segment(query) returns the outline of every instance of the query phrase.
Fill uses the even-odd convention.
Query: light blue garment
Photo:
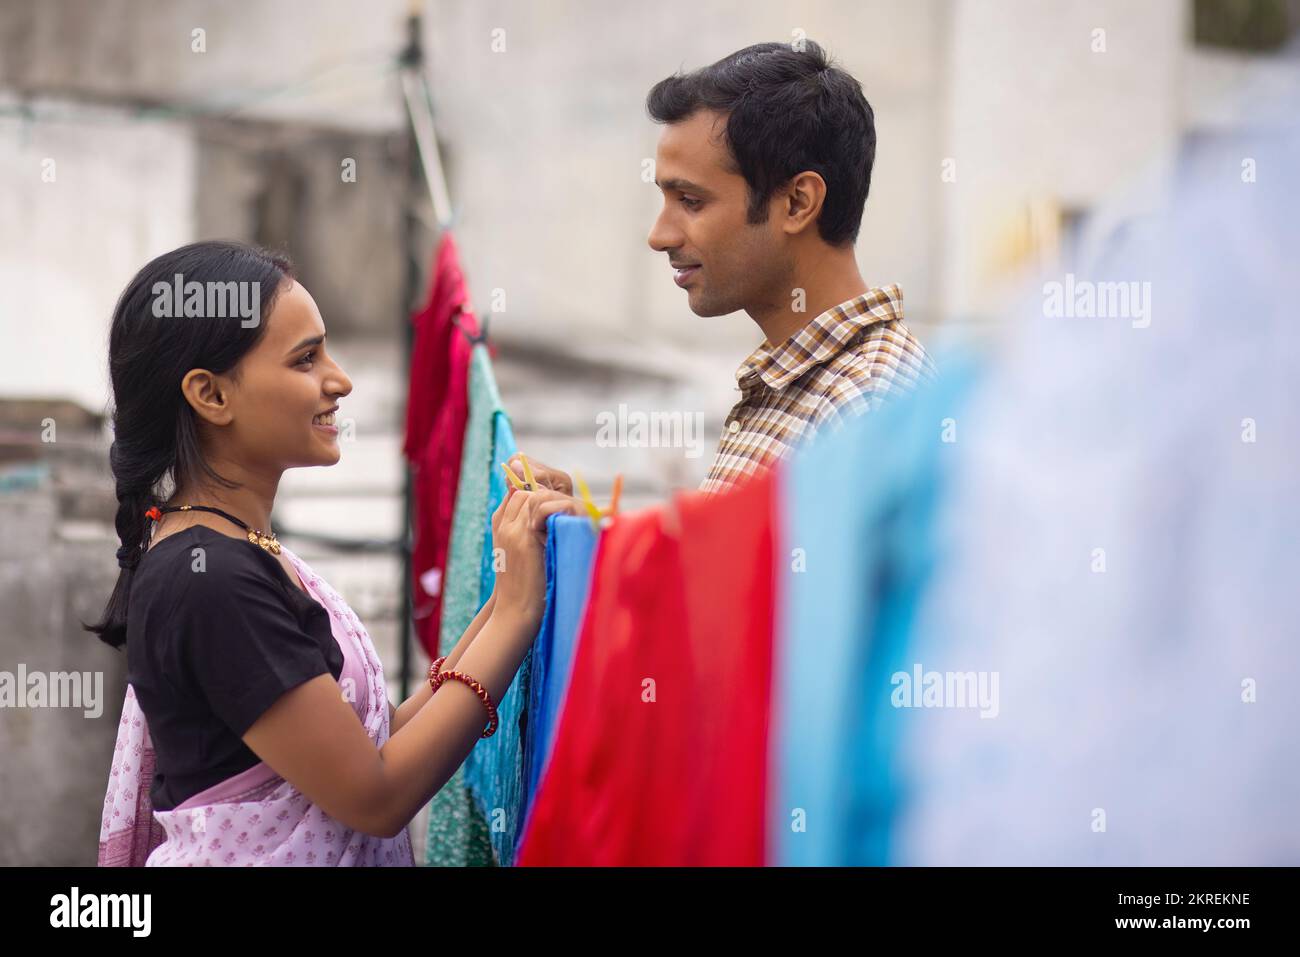
[[[530,807],[554,742],[557,723],[571,673],[590,586],[596,548],[599,536],[588,517],[556,515],[549,518],[546,551],[547,607],[540,631],[532,650],[532,669],[525,751],[526,804]]]
[[[1299,589],[1300,361],[1300,273],[1293,266],[1300,239],[1300,198],[1292,172],[1300,168],[1300,98],[1270,75],[1261,88],[1224,113],[1237,125],[1187,143],[1172,183],[1143,185],[1134,202],[1103,209],[1084,232],[1081,255],[1035,288],[960,422],[957,475],[938,520],[943,558],[917,616],[913,659],[928,668],[976,670],[999,676],[997,717],[939,708],[916,713],[897,752],[910,797],[896,820],[890,861],[910,865],[1003,866],[1293,866],[1300,862],[1300,764],[1295,757],[1300,715]],[[1070,286],[1098,294],[1072,317],[1043,306]],[[1128,293],[1100,310],[1104,288]]]
[[[1292,623],[1300,621],[1295,476],[1300,473],[1300,336],[1295,318],[1300,275],[1285,259],[1300,243],[1300,202],[1288,176],[1240,178],[1244,157],[1261,170],[1300,169],[1300,98],[1293,90],[1273,116],[1254,115],[1271,85],[1240,111],[1249,132],[1191,142],[1168,189],[1144,186],[1136,208],[1162,203],[1099,239],[1098,256],[1083,255],[1035,288],[977,380],[964,384],[946,359],[942,386],[888,417],[876,412],[793,460],[784,491],[786,545],[806,550],[806,575],[779,569],[788,597],[778,649],[772,844],[775,863],[982,866],[1276,866],[1300,862],[1300,775],[1295,755],[1300,667]],[[1097,221],[1122,222],[1123,203]],[[939,445],[946,418],[955,442]]]
[[[501,411],[494,415],[493,426],[492,466],[489,470],[481,555],[480,584],[480,607],[490,597],[495,581],[491,519],[494,512],[505,497],[507,480],[500,465],[518,452],[511,423],[505,412]]]
[[[912,614],[933,560],[929,543],[932,512],[952,446],[944,440],[945,420],[957,417],[971,374],[965,364],[950,356],[940,363],[940,381],[847,423],[840,431],[822,434],[792,457],[779,479],[781,534],[776,571],[779,617],[775,635],[772,740],[774,762],[769,804],[769,859],[772,864],[830,866],[886,863],[890,825],[899,796],[894,766],[899,714],[891,705],[890,676],[905,656]]]
[[[524,802],[522,728],[528,697],[533,653],[530,649],[498,706],[499,725],[492,737],[479,740],[464,764],[466,785],[488,823],[494,855],[499,864],[510,865],[521,827]],[[517,451],[510,420],[502,410],[494,415],[494,435],[481,549],[480,584],[481,604],[486,603],[494,588],[495,574],[491,517],[506,494],[506,477],[499,464],[508,461]]]

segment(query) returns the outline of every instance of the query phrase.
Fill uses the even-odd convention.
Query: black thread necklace
[[[184,505],[163,507],[159,508],[159,513],[165,513],[178,511],[182,512],[196,510],[211,512],[235,523],[245,530],[248,540],[274,555],[279,555],[281,551],[281,546],[273,532],[265,532],[252,528],[246,523],[219,508],[197,505]]]

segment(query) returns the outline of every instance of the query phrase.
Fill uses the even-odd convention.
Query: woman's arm
[[[350,828],[389,839],[399,833],[463,763],[487,724],[484,704],[469,687],[451,680],[377,750],[332,675],[322,674],[285,693],[244,733],[244,742],[263,760],[327,814]],[[511,614],[504,611],[491,617],[470,649],[463,654],[461,666],[485,686],[495,703],[501,701],[536,634],[541,615]]]
[[[249,748],[325,813],[353,829],[385,838],[396,836],[452,776],[478,741],[487,721],[483,703],[469,687],[458,681],[447,681],[377,750],[331,674],[321,674],[281,696],[242,736]],[[457,662],[457,669],[474,676],[496,703],[504,696],[537,632],[545,606],[544,534],[547,516],[566,509],[565,497],[545,491],[509,495],[493,516],[493,542],[502,547],[505,563],[497,577],[496,598],[484,624]]]
[[[443,671],[452,670],[490,617],[495,604],[496,592],[494,587],[494,591],[448,656],[441,669]],[[390,703],[390,735],[395,733],[401,727],[432,697],[432,689],[427,680],[422,680],[416,691],[394,711]]]
[[[461,766],[487,726],[487,712],[476,693],[460,681],[448,680],[381,750],[384,768],[383,806],[392,817],[382,822],[385,834],[396,834],[425,806]],[[499,703],[507,691],[536,634],[541,617],[515,617],[498,613],[491,616],[479,636],[463,654],[458,670],[473,676],[485,687],[494,702]],[[446,742],[435,755],[429,752],[427,742],[435,737]]]

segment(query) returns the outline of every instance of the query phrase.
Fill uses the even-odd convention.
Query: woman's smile
[[[315,428],[331,436],[337,436],[338,429],[335,423],[335,409],[328,412],[319,414],[313,418],[312,423]]]

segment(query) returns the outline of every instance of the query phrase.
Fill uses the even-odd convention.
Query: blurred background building
[[[1126,222],[1088,219],[1098,201],[1235,127],[1229,97],[1247,70],[1285,83],[1295,68],[1275,55],[1300,24],[1296,0],[1150,0],[1140,3],[1013,0],[825,0],[611,4],[590,0],[428,0],[418,6],[456,232],[478,311],[498,346],[498,378],[522,448],[547,462],[585,473],[600,496],[621,471],[631,508],[700,482],[732,398],[734,369],[763,337],[745,315],[698,319],[645,239],[662,200],[643,174],[659,133],[643,110],[652,83],[759,41],[815,39],[860,80],[877,117],[878,153],[857,256],[869,284],[901,283],[909,326],[928,344],[945,335],[996,337],[1001,305],[1024,273],[1071,244],[1099,241]],[[286,249],[321,307],[336,356],[355,382],[339,413],[356,424],[337,467],[287,473],[275,514],[285,539],[347,597],[374,636],[398,698],[400,563],[395,553],[347,553],[293,532],[397,540],[402,522],[405,291],[406,121],[396,67],[411,4],[403,0],[240,0],[222,4],[182,0],[8,0],[0,9],[0,669],[104,670],[105,718],[55,712],[0,712],[0,864],[92,862],[125,662],[78,625],[97,617],[116,577],[113,488],[107,467],[107,327],[114,300],[134,271],[156,254],[198,238],[238,238]],[[703,448],[606,448],[596,444],[597,414],[628,409],[704,415]],[[418,196],[419,262],[428,263],[435,223],[427,195]],[[1140,188],[1126,217],[1142,214]]]

